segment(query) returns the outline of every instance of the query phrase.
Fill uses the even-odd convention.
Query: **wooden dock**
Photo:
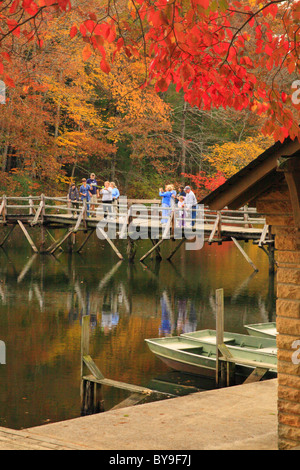
[[[192,219],[191,211],[186,213],[184,221],[185,227],[179,228],[179,224],[183,222],[178,208],[162,208],[159,200],[121,200],[116,212],[109,214],[108,218],[104,217],[101,203],[96,204],[93,211],[89,213],[89,206],[84,202],[79,202],[75,207],[64,197],[33,196],[23,197],[8,197],[3,194],[0,204],[0,226],[4,235],[0,241],[0,247],[4,246],[15,228],[19,227],[34,253],[54,254],[58,250],[62,250],[67,243],[67,252],[81,252],[95,231],[100,239],[106,240],[119,259],[123,260],[124,256],[116,246],[115,240],[127,240],[127,256],[129,261],[133,261],[136,253],[136,245],[140,239],[150,239],[151,247],[139,260],[143,261],[155,252],[156,258],[161,258],[160,247],[165,240],[172,240],[178,243],[166,259],[171,259],[184,242],[192,242],[197,234],[201,233],[202,241],[209,244],[233,241],[254,270],[257,270],[256,266],[252,263],[238,241],[253,241],[269,255],[270,263],[274,265],[273,253],[274,249],[274,241],[270,235],[268,227],[262,214],[258,214],[255,209],[245,207],[239,210],[229,210],[215,211],[198,206],[196,212],[196,220]],[[39,227],[41,231],[39,247],[30,231],[33,227]],[[55,239],[51,233],[51,229],[62,229],[61,238]],[[83,232],[86,236],[77,245],[75,236],[79,232]],[[162,224],[162,217],[167,222]],[[161,211],[167,211],[167,215]]]
[[[147,450],[157,454],[161,451],[180,451],[183,456],[195,450],[278,450],[277,415],[277,379],[196,393],[186,396],[132,407],[126,410],[122,409],[111,410],[104,413],[46,424],[19,431],[0,427],[0,450],[68,450],[104,450],[107,461],[118,452],[136,453]]]
[[[106,378],[99,369],[89,354],[90,334],[90,316],[85,314],[82,318],[81,351],[81,415],[85,416],[105,411],[104,402],[102,395],[102,387],[106,386],[124,390],[130,394],[127,398],[115,406],[113,410],[121,408],[125,408],[139,404],[144,403],[149,399],[152,401],[172,398],[175,396],[170,393],[159,391],[153,389]]]

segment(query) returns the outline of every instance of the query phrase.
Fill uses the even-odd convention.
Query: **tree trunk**
[[[116,168],[116,154],[113,154],[111,160],[111,180],[113,181],[115,180]]]
[[[57,138],[59,133],[60,117],[60,108],[61,110],[60,102],[57,106],[57,109],[55,123],[55,130],[54,135],[55,139]]]
[[[76,157],[72,170],[71,177],[71,181],[74,181],[74,176],[77,164],[77,160],[78,158]]]
[[[5,172],[6,171],[7,161],[8,154],[9,144],[5,144],[4,151],[2,155],[2,169],[1,167],[2,172]]]
[[[186,126],[187,104],[187,103],[188,102],[184,101],[182,117],[182,121],[181,140],[182,144],[181,161],[181,172],[184,173],[186,172],[186,144],[185,140]]]

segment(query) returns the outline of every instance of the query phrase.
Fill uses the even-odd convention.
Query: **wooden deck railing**
[[[175,228],[182,226],[182,209],[177,207],[162,207],[160,199],[132,199],[120,198],[118,206],[110,205],[111,210],[103,225],[99,224],[104,217],[102,200],[95,203],[78,201],[75,205],[70,202],[67,197],[54,197],[43,195],[37,196],[20,197],[3,195],[0,199],[0,226],[10,226],[10,230],[0,243],[0,247],[4,245],[14,227],[19,225],[34,251],[38,251],[25,226],[33,227],[39,225],[41,229],[41,239],[44,240],[44,232],[47,232],[53,243],[48,249],[43,248],[44,242],[41,243],[41,252],[53,253],[57,250],[68,240],[70,251],[76,232],[80,231],[89,232],[78,250],[79,252],[96,229],[115,251],[120,260],[124,258],[105,230],[107,220],[116,222],[116,231],[118,239],[128,239],[128,259],[134,259],[135,251],[134,242],[130,228],[136,225],[148,230],[148,234],[153,246],[140,260],[142,261],[155,250],[158,257],[161,243],[168,239],[181,239],[178,245],[168,258],[173,256],[186,238],[195,237],[193,233],[187,234],[185,230],[183,236],[178,237]],[[266,252],[264,246],[268,247],[273,265],[271,249],[274,245],[274,238],[270,235],[264,214],[257,213],[255,208],[244,207],[238,210],[225,209],[218,211],[198,205],[196,209],[187,209],[184,218],[184,228],[191,226],[194,219],[197,230],[203,230],[204,241],[210,243],[221,243],[225,241],[233,241],[256,272],[257,269],[236,240],[251,240]],[[56,240],[47,228],[61,228],[67,230],[59,240]]]
[[[78,219],[78,225],[88,218],[88,213],[91,206],[93,207],[93,218],[100,219],[99,210],[103,208],[101,200],[96,204],[78,201],[75,207],[66,197],[51,197],[43,195],[39,196],[18,197],[3,195],[0,201],[0,222],[6,223],[8,218],[12,218],[15,216],[28,216],[32,219],[30,225],[34,225],[50,216],[56,215],[69,217],[73,214],[77,215]],[[225,209],[218,211],[198,207],[195,211],[197,223],[202,223],[206,226],[212,226],[211,231],[210,240],[214,239],[216,235],[220,234],[223,225],[227,225],[248,228],[256,226],[265,226],[265,218],[263,214],[258,214],[255,208],[248,208],[247,206],[238,210],[231,210]],[[142,205],[147,208],[145,216],[150,217],[152,221],[163,219],[162,212],[169,213],[169,219],[173,213],[176,221],[182,209],[176,207],[174,208],[162,207],[160,199],[128,199],[125,205],[121,200],[118,206],[118,211],[119,217],[131,219],[131,221],[136,217],[142,217]],[[188,223],[192,221],[191,210],[187,210],[185,221]],[[116,218],[116,213],[112,213],[111,216]],[[137,211],[140,207],[141,212]]]

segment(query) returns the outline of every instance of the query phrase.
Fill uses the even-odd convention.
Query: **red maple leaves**
[[[196,189],[195,190],[197,197],[202,198],[208,193],[213,191],[226,182],[226,179],[222,172],[218,171],[214,176],[208,176],[204,170],[195,175],[182,173],[182,176],[191,180],[192,183]]]
[[[114,2],[114,8],[107,2],[106,15],[99,20],[95,12],[86,12],[81,24],[74,24],[69,31],[71,39],[80,34],[86,44],[83,49],[84,60],[89,60],[92,53],[100,53],[100,68],[106,73],[111,72],[106,44],[114,44],[115,48],[110,60],[120,51],[124,51],[128,58],[137,57],[141,52],[148,59],[148,81],[155,84],[156,91],[165,92],[172,82],[178,91],[183,90],[186,99],[191,105],[208,110],[212,108],[229,107],[239,110],[249,109],[265,117],[264,133],[273,135],[275,139],[283,140],[286,136],[299,137],[298,109],[292,102],[290,95],[279,80],[282,71],[291,75],[298,71],[300,38],[299,26],[300,12],[300,1],[289,2],[273,1],[251,1],[220,0],[213,2],[206,0],[156,0],[136,0],[128,3],[127,12],[122,1],[118,10],[118,1]],[[67,12],[71,7],[70,0],[15,0],[2,14],[4,26],[0,31],[0,46],[9,34],[19,38],[23,36],[29,41],[37,40],[41,47],[42,41],[34,27],[34,18],[44,19],[55,11]],[[5,58],[2,53],[2,61],[0,56],[0,73],[5,73]],[[18,15],[23,9],[25,16]]]

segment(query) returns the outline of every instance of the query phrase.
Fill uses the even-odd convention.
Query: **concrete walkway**
[[[111,411],[104,413],[36,427],[21,431],[15,431],[0,427],[0,449],[68,449],[121,450],[242,450],[277,450],[277,379],[257,383],[198,393],[187,396]]]

